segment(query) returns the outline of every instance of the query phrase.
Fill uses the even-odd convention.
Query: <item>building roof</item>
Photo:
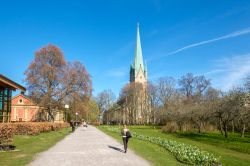
[[[142,51],[140,39],[139,26],[139,22],[137,25],[136,43],[135,51],[134,62],[133,67],[135,70],[135,75],[137,75],[138,71],[139,73],[139,71],[141,67],[142,71],[145,71],[143,62]]]
[[[12,90],[16,90],[18,89],[22,91],[23,92],[27,91],[26,90],[26,88],[19,84],[13,81],[6,77],[1,74],[0,75],[0,86],[6,87]]]
[[[27,96],[23,94],[18,94],[12,97],[12,100],[20,96],[30,101],[31,102],[33,101]]]
[[[23,94],[17,94],[16,96],[12,97],[12,105],[15,106],[19,105],[26,106],[35,106],[39,107],[36,103],[32,101],[29,97]],[[27,101],[28,99],[28,103],[24,104],[15,104],[13,103],[14,99],[18,98],[16,97],[21,97],[26,99]]]

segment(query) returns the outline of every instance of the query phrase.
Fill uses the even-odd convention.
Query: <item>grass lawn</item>
[[[164,138],[165,139],[172,140],[183,143],[197,146],[203,150],[207,151],[221,157],[222,165],[233,165],[242,166],[246,165],[246,166],[250,165],[250,155],[249,153],[250,139],[249,135],[246,135],[246,138],[240,138],[239,134],[234,133],[234,134],[229,133],[229,139],[224,139],[224,137],[220,135],[220,133],[199,134],[189,133],[178,133],[176,134],[162,133],[160,129],[155,129],[150,126],[129,126],[130,130],[144,135]],[[184,165],[176,160],[175,157],[162,147],[155,145],[151,143],[138,140],[132,138],[129,143],[129,147],[135,151],[135,152],[143,157],[155,165]],[[119,140],[121,139],[119,135],[113,132],[109,131],[104,127],[100,125],[99,129],[112,136]]]
[[[199,142],[208,143],[212,145],[218,146],[233,150],[240,152],[246,153],[250,154],[250,135],[248,132],[245,136],[245,138],[241,138],[239,133],[229,133],[229,134],[228,138],[224,138],[221,134],[217,132],[209,133],[205,133],[201,134],[197,133],[187,133],[183,132],[185,133],[178,133],[174,136],[181,138],[188,138]]]
[[[131,149],[135,151],[136,153],[155,165],[158,166],[166,165],[167,164],[173,166],[178,166],[185,165],[177,161],[173,155],[165,149],[157,145],[143,141],[137,139],[133,139],[133,138],[129,140],[129,149]],[[117,133],[110,131],[109,131],[103,126],[99,126],[98,128],[102,131],[118,140],[118,141],[122,143],[121,136],[120,137]]]
[[[8,152],[0,152],[0,165],[3,166],[20,166],[25,165],[32,161],[33,157],[38,153],[46,150],[70,133],[71,129],[70,128],[66,128],[58,131],[53,131],[46,133],[42,133],[36,136],[29,136],[25,135],[23,136],[17,135],[19,136],[14,136],[14,144],[12,145],[15,145],[18,151]]]

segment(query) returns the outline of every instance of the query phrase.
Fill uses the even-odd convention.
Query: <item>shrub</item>
[[[94,121],[89,124],[96,126],[100,126],[100,122],[96,121]]]
[[[0,145],[11,144],[13,139],[13,135],[37,135],[40,133],[44,132],[48,132],[58,130],[64,128],[69,127],[69,124],[67,123],[61,123],[43,122],[23,122],[19,123],[4,123],[0,124]]]
[[[178,127],[176,123],[177,122],[167,122],[165,126],[162,127],[162,131],[164,132],[168,132],[173,133],[178,131]]]
[[[51,127],[50,123],[46,122],[40,122],[39,128],[40,126],[40,132],[47,132],[51,131]]]
[[[14,128],[14,134],[19,135],[38,135],[39,133],[46,132],[54,131],[67,127],[69,127],[68,123],[61,123],[43,122],[23,122],[21,123],[14,123],[12,124]]]
[[[12,142],[13,136],[13,130],[14,132],[13,127],[11,124],[7,123],[8,124],[2,123],[4,124],[0,124],[0,145],[8,144]]]
[[[211,124],[208,124],[204,125],[204,130],[207,131],[216,131],[217,127],[216,125]]]
[[[14,123],[12,124],[14,128],[14,134],[17,135],[38,135],[40,132],[39,126],[37,124],[29,123],[30,122],[26,123],[24,122],[22,123]]]

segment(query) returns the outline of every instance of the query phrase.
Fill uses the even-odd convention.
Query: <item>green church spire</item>
[[[142,51],[140,38],[139,27],[139,23],[137,23],[136,41],[135,52],[134,57],[134,61],[132,65],[130,67],[130,82],[136,82],[145,83],[147,80],[147,68],[146,63],[144,64],[142,55]]]
[[[143,72],[144,70],[143,59],[142,55],[142,51],[140,39],[139,27],[139,23],[137,23],[137,29],[136,42],[135,53],[134,62],[134,66],[133,66],[135,70],[135,75],[138,71],[139,72],[141,66]]]

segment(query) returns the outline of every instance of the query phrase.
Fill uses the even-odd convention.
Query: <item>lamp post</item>
[[[101,114],[99,114],[98,117],[98,125],[102,124],[101,123]]]
[[[69,109],[69,105],[67,103],[65,106],[66,109]]]
[[[75,120],[76,121],[77,121],[77,117],[78,113],[77,111],[75,114],[76,115]]]
[[[69,120],[68,119],[67,116],[67,112],[65,110],[65,121]],[[65,104],[65,108],[66,110],[69,109],[69,105],[67,104]]]

